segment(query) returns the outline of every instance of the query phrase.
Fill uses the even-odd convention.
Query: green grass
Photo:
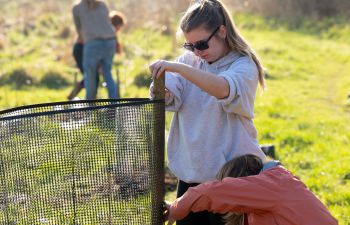
[[[350,35],[349,25],[327,20],[316,23],[304,21],[297,25],[288,25],[287,23],[255,16],[237,15],[237,22],[243,34],[260,56],[268,72],[267,89],[264,93],[258,92],[255,108],[255,123],[258,130],[260,143],[270,143],[276,145],[278,157],[286,167],[302,179],[313,192],[325,203],[341,225],[350,225],[350,118],[350,104],[347,99],[350,89],[350,45],[347,40]],[[44,25],[38,19],[36,29],[25,34],[15,27],[8,34],[9,44],[0,51],[0,82],[4,82],[0,89],[0,110],[18,106],[44,102],[62,101],[66,99],[71,87],[65,86],[55,89],[47,88],[41,81],[50,71],[58,74],[72,86],[76,70],[70,53],[72,41],[68,38],[59,37],[62,26],[55,20],[46,20],[50,23]],[[174,58],[179,51],[175,50],[170,36],[163,36],[158,29],[139,29],[125,31],[119,35],[123,44],[125,52],[123,56],[117,56],[115,61],[120,73],[122,97],[148,97],[148,86],[139,87],[134,84],[136,76],[147,76],[149,63],[158,58]],[[6,76],[11,77],[17,69],[23,69],[25,74],[33,80],[30,84],[15,85],[10,79],[4,80]],[[100,87],[99,98],[107,98],[106,90]],[[166,200],[175,199],[175,193],[167,193]],[[167,115],[167,130],[169,126],[170,114]],[[84,98],[84,91],[79,96]]]
[[[350,189],[349,175],[350,171],[350,153],[349,149],[350,139],[350,107],[347,96],[350,91],[350,78],[348,74],[350,70],[350,45],[345,42],[322,38],[297,32],[291,32],[284,30],[273,31],[269,30],[248,30],[243,33],[253,44],[262,58],[270,76],[268,80],[268,90],[257,98],[256,105],[256,117],[255,121],[259,134],[259,141],[263,143],[267,142],[276,145],[279,158],[285,165],[305,182],[309,187],[329,208],[339,220],[340,224],[350,224],[350,203],[349,199]]]
[[[128,110],[133,116],[133,131],[138,130],[133,139],[126,140],[124,134],[126,119],[120,124],[111,123],[110,120],[126,112],[119,112],[104,109],[96,113],[89,112],[85,114],[81,112],[71,114],[69,118],[63,114],[49,115],[8,121],[2,121],[1,124],[7,124],[7,130],[0,128],[1,146],[1,174],[2,192],[6,194],[6,199],[10,199],[6,205],[6,210],[0,210],[0,221],[14,220],[19,224],[38,224],[40,220],[47,220],[51,223],[72,224],[74,218],[79,224],[89,220],[93,224],[117,224],[121,221],[127,221],[134,219],[149,225],[153,211],[148,208],[149,204],[156,195],[152,194],[150,186],[155,186],[147,175],[152,176],[154,169],[149,166],[155,164],[156,157],[151,157],[149,150],[151,137],[144,136],[153,124],[153,120],[146,116],[153,112],[149,104],[141,106],[135,111]],[[46,112],[53,108],[48,107],[40,110],[26,111],[27,113]],[[138,158],[130,160],[133,155],[131,151],[138,154]],[[120,171],[125,172],[120,177]],[[115,133],[115,130],[124,131]],[[84,129],[80,129],[83,125]]]

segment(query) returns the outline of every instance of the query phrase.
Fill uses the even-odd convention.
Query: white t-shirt
[[[257,132],[253,124],[253,115],[254,102],[258,81],[258,70],[253,60],[246,56],[242,56],[237,53],[232,52],[215,62],[210,64],[195,55],[191,52],[186,52],[177,59],[177,61],[205,71],[213,73],[223,77],[228,81],[230,89],[230,93],[228,97],[224,99],[218,99],[205,92],[195,85],[178,74],[174,73],[166,73],[166,87],[171,93],[171,97],[166,103],[166,111],[174,111],[168,138],[167,151],[169,167],[179,179],[188,183],[201,183],[206,181],[215,179],[216,174],[225,163],[235,157],[246,154],[253,154],[259,157],[264,161],[266,160],[265,155],[259,147],[257,140]]]

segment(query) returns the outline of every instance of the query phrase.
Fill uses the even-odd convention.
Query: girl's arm
[[[193,188],[189,188],[187,192],[181,197],[174,201],[169,208],[169,218],[171,219],[178,220],[183,218],[191,212],[197,212],[207,210],[211,212],[220,213],[234,212],[247,213],[255,211],[272,211],[278,203],[278,199],[281,199],[280,192],[278,185],[266,176],[256,175],[258,176],[253,176],[241,178],[226,178],[221,181],[206,182]]]
[[[150,65],[150,68],[153,78],[157,78],[161,75],[163,71],[175,72],[179,74],[183,79],[191,82],[209,94],[217,98],[219,103],[221,104],[225,112],[230,113],[234,113],[247,118],[254,118],[253,108],[254,110],[254,103],[258,81],[258,72],[255,63],[248,57],[241,57],[232,64],[229,69],[218,74],[214,74],[197,69],[181,62],[173,62],[160,60]]]
[[[74,6],[72,10],[74,24],[79,38],[82,38],[81,25],[80,18],[79,18],[76,6]]]
[[[191,82],[209,94],[219,99],[226,98],[229,94],[229,85],[225,78],[217,76],[217,75],[197,69],[185,64],[181,63],[162,60],[159,60],[154,63],[150,65],[151,75],[153,79],[158,79],[164,71],[175,72],[179,74],[187,80]]]

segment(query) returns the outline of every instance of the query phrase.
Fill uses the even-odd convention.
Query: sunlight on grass
[[[305,182],[309,187],[328,207],[339,220],[339,225],[348,225],[350,210],[350,154],[349,150],[350,140],[350,104],[347,99],[350,89],[350,44],[342,39],[350,36],[350,29],[346,26],[337,25],[319,35],[302,29],[290,31],[287,26],[273,22],[266,22],[265,18],[248,15],[237,15],[237,22],[243,34],[260,56],[268,74],[267,81],[268,90],[258,94],[255,106],[255,120],[261,144],[270,143],[276,146],[277,154],[282,163]],[[30,33],[26,36],[16,29],[7,34],[10,44],[0,51],[0,82],[18,69],[25,69],[24,73],[33,78],[32,83],[19,86],[15,83],[5,83],[0,86],[0,109],[4,109],[37,103],[65,101],[73,85],[77,71],[70,53],[71,49],[71,40],[58,38],[55,32],[44,35],[47,30],[58,25],[54,20],[45,27]],[[117,67],[119,72],[120,90],[122,98],[137,97],[148,97],[148,86],[136,86],[135,77],[147,78],[149,63],[159,58],[174,59],[181,50],[172,44],[171,36],[162,35],[159,29],[150,28],[148,29],[134,29],[120,35],[120,39],[124,46],[124,55],[116,55],[114,77]],[[50,70],[56,73],[70,85],[56,89],[50,89],[42,85],[41,80]],[[99,87],[98,98],[107,98],[106,88]],[[165,197],[167,201],[175,200],[176,192],[168,192]],[[166,127],[168,131],[171,117],[170,112],[166,118]],[[82,91],[78,96],[83,99],[86,93]],[[79,80],[83,77],[79,73],[75,79]]]

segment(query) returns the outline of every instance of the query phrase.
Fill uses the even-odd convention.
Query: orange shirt
[[[227,177],[221,181],[216,181],[206,182],[190,189],[181,197],[174,202],[170,208],[170,212],[173,217],[178,220],[184,218],[190,212],[196,212],[206,210],[217,213],[238,212],[243,213],[247,213],[249,225],[338,225],[337,220],[333,217],[322,203],[299,179],[295,177],[287,170],[280,165],[264,171],[258,175],[238,178]]]

